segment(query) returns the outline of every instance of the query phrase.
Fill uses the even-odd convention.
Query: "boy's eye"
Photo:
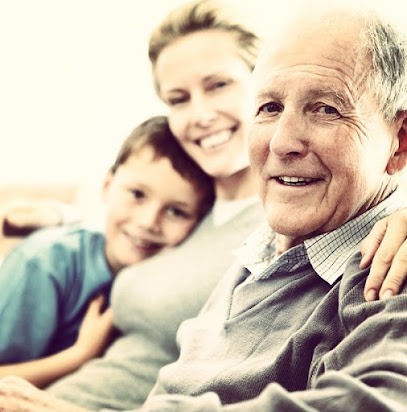
[[[167,207],[167,212],[171,217],[180,218],[188,218],[190,217],[189,213],[188,213],[185,211],[176,207],[169,207],[168,209]]]
[[[282,106],[279,104],[272,102],[262,105],[259,109],[259,113],[272,114],[277,113],[282,111]]]

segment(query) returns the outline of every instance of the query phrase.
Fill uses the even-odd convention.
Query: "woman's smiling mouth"
[[[213,149],[222,145],[229,141],[231,139],[235,129],[230,129],[226,130],[223,130],[219,132],[211,134],[197,140],[196,141],[197,145],[204,149],[208,150]]]

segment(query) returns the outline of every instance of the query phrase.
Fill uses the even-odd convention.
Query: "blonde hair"
[[[236,11],[236,7],[226,1],[216,0],[199,0],[197,1],[192,1],[176,9],[169,14],[152,33],[150,37],[149,44],[148,53],[154,74],[156,63],[161,52],[168,46],[172,44],[177,40],[189,34],[201,31],[216,30],[231,34],[235,40],[242,58],[252,70],[256,61],[260,46],[260,38],[254,31],[245,24]],[[155,86],[158,93],[160,93],[155,74],[154,77]]]

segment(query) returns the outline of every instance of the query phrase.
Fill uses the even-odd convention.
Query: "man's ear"
[[[388,174],[392,175],[402,170],[406,166],[407,162],[407,111],[399,112],[396,122],[398,129],[398,148],[393,155],[389,161],[386,170]]]

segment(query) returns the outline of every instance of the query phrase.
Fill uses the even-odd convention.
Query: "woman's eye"
[[[137,189],[131,191],[134,198],[137,199],[143,199],[145,197],[145,193],[141,190]]]
[[[213,89],[213,90],[225,87],[228,83],[229,82],[223,81],[220,81],[216,82],[211,85],[211,89]]]
[[[282,106],[276,103],[267,103],[263,105],[262,105],[259,110],[259,113],[273,114],[275,113],[282,112]]]
[[[339,113],[337,109],[335,107],[327,105],[320,105],[317,109],[316,111],[319,113],[329,115],[338,115]]]
[[[173,97],[166,99],[167,103],[169,106],[173,106],[181,104],[187,101],[187,97],[181,96],[177,97]]]

